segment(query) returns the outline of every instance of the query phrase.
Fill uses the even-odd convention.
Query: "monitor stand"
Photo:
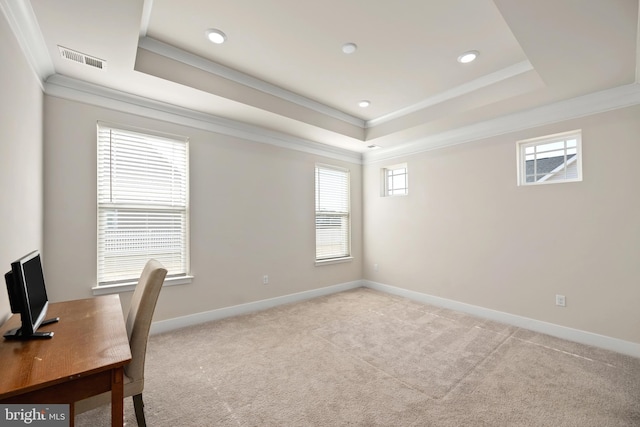
[[[3,335],[5,339],[10,340],[20,340],[43,339],[49,339],[54,336],[54,332],[35,332],[30,335],[26,335],[22,334],[22,329],[21,327],[15,328],[8,331]],[[41,326],[57,322],[59,321],[59,317],[55,317],[43,321],[40,326]]]

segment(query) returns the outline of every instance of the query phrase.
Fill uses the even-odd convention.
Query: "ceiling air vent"
[[[65,59],[96,68],[101,69],[106,69],[106,61],[75,51],[61,46],[58,46],[61,56]]]

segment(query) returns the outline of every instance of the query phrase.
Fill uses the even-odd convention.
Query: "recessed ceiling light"
[[[225,42],[227,37],[223,31],[216,29],[210,29],[205,32],[207,36],[210,41],[216,44],[221,44]]]
[[[463,63],[469,63],[473,61],[478,57],[479,53],[480,52],[473,50],[475,51],[469,51],[462,54],[457,58],[458,62]]]
[[[370,106],[370,101],[366,100],[363,100],[358,103],[358,104],[360,107],[365,108],[369,106]]]
[[[351,54],[355,52],[357,49],[357,45],[354,43],[345,43],[342,47],[342,49],[343,53],[347,54]]]

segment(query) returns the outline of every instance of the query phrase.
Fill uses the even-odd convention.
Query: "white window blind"
[[[315,196],[316,214],[315,218],[316,228],[316,260],[319,261],[350,257],[350,193],[349,189],[350,181],[349,171],[338,168],[317,165],[315,169]]]
[[[104,124],[98,124],[98,252],[97,268],[99,285],[136,281],[148,259],[155,258],[167,268],[169,276],[180,276],[188,274],[189,265],[188,252],[188,143],[186,139],[174,139],[115,128]]]

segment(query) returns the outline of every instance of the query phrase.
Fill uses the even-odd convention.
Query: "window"
[[[123,283],[137,280],[147,260],[154,257],[168,269],[167,277],[186,276],[189,271],[188,242],[188,140],[184,138],[145,134],[130,130],[118,129],[99,122],[98,127],[98,223],[97,273],[98,285]]]
[[[406,164],[397,165],[382,169],[382,196],[408,195],[408,172]]]
[[[350,180],[349,171],[341,168],[321,165],[317,165],[315,169],[315,199],[316,261],[320,262],[350,258],[350,200],[349,196]]]
[[[577,130],[518,142],[518,185],[531,185],[562,182],[582,181],[581,158],[581,131]]]

